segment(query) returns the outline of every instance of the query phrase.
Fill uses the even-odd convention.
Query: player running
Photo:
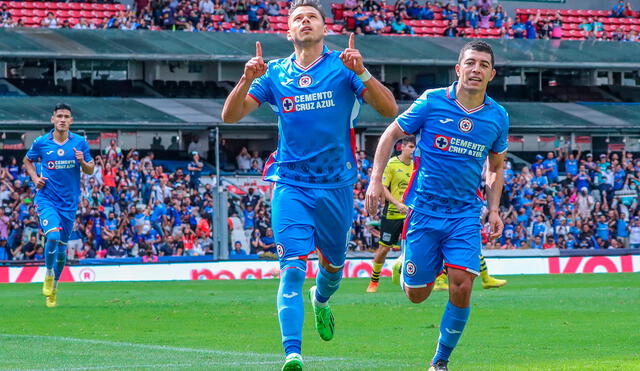
[[[94,168],[94,163],[90,154],[89,146],[84,137],[69,131],[69,127],[74,122],[70,106],[63,104],[57,104],[54,109],[51,120],[55,128],[48,133],[37,138],[23,160],[28,174],[38,190],[35,198],[35,202],[40,223],[40,227],[46,237],[45,250],[45,258],[46,272],[42,291],[46,298],[46,306],[54,308],[57,304],[58,281],[66,262],[66,250],[69,237],[73,229],[80,196],[80,170],[86,174],[93,174]],[[42,173],[38,175],[34,164],[38,159],[41,163]]]
[[[236,122],[254,110],[262,103],[268,103],[279,117],[279,141],[277,151],[273,153],[265,165],[264,178],[277,183],[273,190],[272,221],[281,272],[280,285],[277,296],[278,315],[286,358],[283,370],[302,370],[301,343],[303,319],[302,288],[306,274],[306,257],[318,249],[319,265],[316,281],[309,294],[315,316],[316,327],[322,339],[328,341],[334,337],[334,317],[327,301],[337,290],[341,281],[352,219],[353,186],[356,181],[355,136],[354,127],[363,99],[385,117],[394,117],[397,113],[397,106],[392,93],[365,70],[361,54],[354,46],[354,34],[349,37],[349,47],[342,52],[331,51],[324,45],[325,15],[317,0],[296,0],[289,10],[287,38],[293,42],[294,52],[291,56],[265,63],[262,58],[261,44],[256,42],[256,56],[247,62],[242,77],[225,102],[221,118],[226,122]]]
[[[480,271],[481,227],[479,220],[482,204],[480,188],[483,166],[488,156],[486,190],[489,213],[490,239],[502,235],[503,225],[499,215],[499,202],[503,185],[503,164],[506,153],[509,121],[506,110],[485,94],[487,85],[495,76],[493,50],[483,41],[471,41],[462,48],[455,69],[458,79],[450,87],[425,91],[417,100],[388,127],[380,139],[376,152],[371,183],[367,191],[366,205],[369,212],[375,212],[383,195],[382,174],[393,144],[402,137],[415,134],[420,138],[414,156],[414,173],[408,187],[405,202],[410,210],[405,222],[405,251],[401,278],[405,293],[412,303],[420,303],[430,295],[436,276],[446,267],[450,284],[449,301],[442,319],[437,349],[429,371],[445,371],[451,354],[459,340],[469,316],[473,280]]]
[[[375,253],[371,278],[367,292],[372,293],[377,292],[380,273],[385,261],[387,255],[392,246],[397,245],[400,238],[404,220],[408,210],[407,206],[403,204],[403,195],[409,183],[413,169],[413,163],[412,158],[416,143],[415,137],[407,137],[402,140],[402,150],[400,154],[390,159],[385,168],[382,180],[385,205],[380,225],[380,229],[381,237],[378,248]]]
[[[485,289],[498,288],[507,284],[507,280],[502,279],[498,279],[494,277],[489,275],[484,255],[480,255],[480,275],[482,283],[482,287]],[[444,291],[450,289],[446,281],[447,277],[446,272],[442,272],[436,279],[433,290],[438,291]],[[398,270],[399,272],[401,269],[401,265],[400,263]]]

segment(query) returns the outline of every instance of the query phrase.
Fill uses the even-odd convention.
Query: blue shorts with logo
[[[481,243],[481,226],[478,217],[446,218],[435,217],[412,210],[405,220],[404,240],[405,246],[403,272],[402,276],[405,286],[413,288],[424,287],[434,282],[436,277],[442,272],[445,266],[465,270],[476,275],[479,275],[480,265]]]
[[[272,208],[272,225],[278,254],[281,264],[287,260],[299,259],[310,255],[317,248],[322,257],[333,267],[338,268],[344,265],[352,222],[353,202],[353,187],[349,186],[333,189],[321,189],[296,186],[281,183],[277,183],[273,191]]]
[[[54,203],[44,197],[36,197],[36,203],[37,213],[39,217],[40,227],[45,235],[52,231],[57,230],[60,232],[60,242],[67,243],[75,222],[76,212],[67,211],[63,211],[56,208]]]

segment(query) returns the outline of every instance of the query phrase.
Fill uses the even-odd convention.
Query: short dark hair
[[[416,144],[416,137],[414,136],[409,136],[402,139],[402,144],[404,145],[410,143]]]
[[[459,55],[458,62],[460,63],[464,54],[467,50],[471,50],[488,53],[491,57],[491,66],[494,67],[494,54],[492,49],[490,45],[483,41],[478,40],[474,40],[465,44],[461,50]]]
[[[70,105],[69,105],[65,103],[57,103],[53,110],[53,114],[54,114],[59,110],[67,110],[71,113],[72,113],[72,109],[71,109]]]
[[[322,6],[318,0],[294,0],[292,3],[288,13],[289,17],[298,7],[306,6],[311,7],[317,10],[320,14],[324,24],[326,16],[325,12]]]

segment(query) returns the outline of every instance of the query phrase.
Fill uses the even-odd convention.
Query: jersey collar
[[[52,129],[47,136],[49,140],[51,140],[55,143],[59,145],[62,145],[66,143],[70,140],[72,139],[74,134],[70,131],[68,133],[68,137],[64,142],[60,143],[55,140],[53,135],[54,129]]]
[[[490,105],[491,102],[487,94],[485,92],[485,98],[483,104],[470,110],[465,107],[456,97],[456,87],[458,83],[456,80],[451,86],[447,87],[446,92],[447,98],[454,101],[465,113],[469,114],[477,112],[481,110],[486,105]]]
[[[290,58],[292,62],[293,65],[297,68],[303,71],[308,71],[314,67],[315,66],[319,64],[319,62],[323,60],[325,56],[331,53],[331,52],[326,45],[324,45],[322,54],[313,62],[306,67],[301,66],[296,60],[296,56],[295,52],[291,54]]]

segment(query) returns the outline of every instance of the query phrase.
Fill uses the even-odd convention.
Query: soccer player
[[[227,99],[221,116],[224,122],[235,122],[250,113],[263,103],[269,104],[279,117],[279,139],[277,151],[272,154],[265,165],[263,174],[266,180],[276,182],[273,192],[272,207],[272,222],[281,272],[277,301],[278,315],[286,358],[282,370],[301,370],[303,366],[301,351],[301,339],[303,320],[302,288],[306,274],[307,256],[318,249],[319,265],[316,281],[309,294],[315,317],[316,328],[323,340],[328,341],[334,337],[334,318],[328,302],[340,285],[352,220],[353,186],[357,178],[354,127],[363,99],[385,117],[393,117],[398,113],[393,94],[364,68],[362,54],[355,48],[354,35],[350,34],[348,48],[342,52],[331,51],[324,45],[325,25],[325,14],[317,0],[295,0],[289,10],[287,38],[293,42],[294,52],[286,58],[263,62],[261,44],[256,42],[256,56],[246,63],[243,75]]]
[[[46,297],[46,307],[55,307],[57,303],[58,281],[66,262],[66,246],[73,229],[80,196],[80,170],[86,174],[93,174],[95,166],[89,151],[89,146],[84,137],[69,131],[69,127],[73,122],[71,107],[66,104],[57,104],[54,109],[51,119],[54,128],[49,133],[36,138],[23,160],[28,174],[38,190],[35,199],[41,229],[46,237],[45,248],[45,259],[46,271],[43,288],[43,293]],[[37,174],[34,162],[40,160],[42,170],[41,174]]]
[[[367,292],[372,293],[377,292],[379,281],[379,276],[390,248],[398,243],[404,220],[408,210],[407,206],[403,204],[403,195],[409,183],[413,169],[413,163],[412,158],[416,143],[415,137],[407,137],[402,140],[402,151],[398,156],[391,158],[385,167],[382,182],[384,186],[383,191],[385,201],[385,205],[380,225],[381,239],[378,248],[375,253],[372,273]]]
[[[485,289],[498,288],[507,284],[507,280],[502,279],[498,279],[490,275],[487,268],[484,255],[480,255],[480,275],[482,283],[482,287]],[[436,279],[433,290],[438,291],[444,291],[450,289],[446,281],[446,272],[442,272]]]
[[[374,213],[383,194],[382,173],[393,144],[405,135],[415,135],[420,138],[414,156],[414,173],[408,187],[405,203],[410,209],[405,222],[405,248],[401,279],[406,296],[414,303],[420,303],[430,295],[436,277],[446,266],[450,286],[448,303],[441,322],[437,349],[429,371],[445,371],[451,354],[461,336],[470,313],[470,300],[473,281],[480,271],[481,227],[479,221],[482,204],[480,188],[483,166],[488,157],[488,166],[485,183],[489,214],[490,239],[502,235],[503,224],[499,215],[499,202],[503,185],[503,165],[506,154],[509,121],[506,110],[485,94],[487,85],[495,76],[493,51],[487,43],[480,41],[471,41],[462,48],[455,69],[458,80],[448,87],[426,91],[385,130],[379,142],[374,161],[371,183],[367,191],[366,208]]]

